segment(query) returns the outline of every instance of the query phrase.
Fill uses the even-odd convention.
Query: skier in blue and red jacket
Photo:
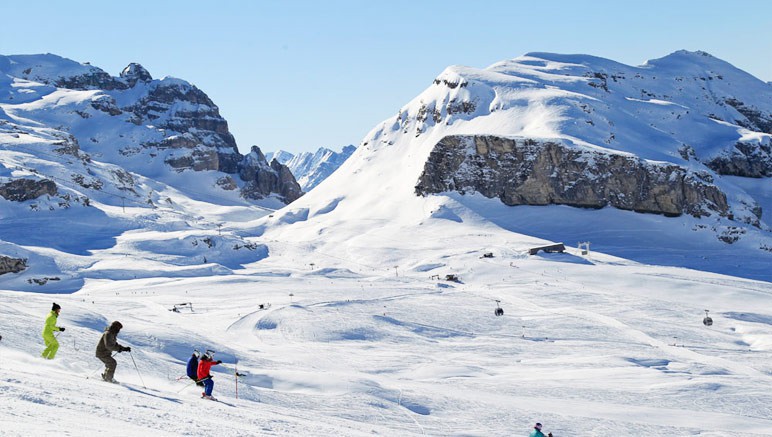
[[[214,361],[213,358],[214,352],[208,350],[199,360],[197,372],[198,380],[204,384],[204,391],[201,397],[212,400],[216,400],[212,396],[212,392],[214,384],[212,377],[210,374],[210,368],[215,365],[221,364],[222,360]]]

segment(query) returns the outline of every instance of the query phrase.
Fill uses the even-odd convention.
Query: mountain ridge
[[[772,166],[768,153],[772,135],[764,130],[772,115],[772,87],[723,61],[719,61],[700,52],[678,52],[642,67],[632,67],[602,58],[580,55],[523,56],[481,69],[459,66],[448,67],[435,78],[429,87],[401,108],[396,115],[377,125],[363,140],[355,153],[337,172],[287,209],[304,211],[306,219],[278,225],[266,223],[266,235],[285,238],[322,232],[339,246],[349,247],[353,242],[332,224],[351,216],[362,222],[399,223],[381,228],[379,233],[395,235],[407,231],[408,224],[428,226],[439,210],[452,211],[457,221],[481,226],[494,209],[499,230],[522,233],[552,241],[586,241],[591,234],[598,250],[634,260],[695,268],[768,280],[772,279],[766,271],[770,256],[770,196],[764,193],[765,174]],[[494,137],[509,141],[564,142],[570,151],[584,151],[606,157],[620,156],[637,161],[650,169],[671,166],[703,187],[697,191],[721,193],[698,199],[697,214],[661,210],[674,218],[655,219],[649,214],[606,210],[614,198],[622,200],[636,190],[651,190],[659,176],[647,170],[624,190],[592,177],[593,172],[550,173],[564,165],[551,154],[541,174],[561,192],[575,185],[591,187],[601,196],[594,212],[563,206],[554,197],[509,208],[509,218],[496,200],[476,201],[481,189],[469,184],[453,184],[416,199],[416,187],[438,145],[451,136]],[[704,60],[710,67],[682,74],[663,71],[684,58]],[[468,168],[479,168],[481,177],[491,174],[490,163],[532,165],[510,154],[488,162],[480,161]],[[522,208],[542,208],[544,216],[538,227],[517,218]],[[591,214],[596,214],[602,224],[625,232],[599,233],[586,228]],[[683,252],[683,258],[663,258],[656,255],[665,248]],[[677,190],[656,201],[661,204],[679,203]],[[509,181],[512,188],[530,180],[526,172]],[[369,232],[364,224],[350,223],[361,235]],[[724,171],[723,159],[742,171]],[[458,176],[452,171],[445,175],[451,181]],[[465,231],[447,238],[465,238]],[[739,257],[747,262],[743,266],[733,261]],[[359,249],[348,248],[353,252],[369,257]],[[482,152],[473,152],[468,156],[483,157]],[[409,238],[420,238],[414,230]]]
[[[170,77],[155,80],[140,64],[131,63],[115,78],[97,67],[76,62],[56,55],[0,56],[0,71],[6,79],[0,98],[5,120],[24,124],[24,120],[35,120],[39,123],[53,123],[64,128],[62,134],[70,137],[72,145],[101,160],[120,165],[130,171],[148,176],[172,179],[171,172],[221,170],[224,174],[218,186],[233,189],[239,184],[243,198],[259,200],[275,193],[288,203],[300,196],[300,189],[289,181],[281,181],[275,176],[276,182],[265,192],[265,182],[230,180],[228,175],[244,174],[239,168],[246,166],[225,120],[219,115],[219,109],[205,93],[186,81]]]
[[[307,192],[311,190],[338,169],[351,155],[355,151],[356,147],[351,144],[342,148],[341,152],[336,152],[330,149],[322,147],[315,152],[303,152],[295,154],[281,150],[267,154],[265,158],[269,161],[274,159],[287,166],[293,174],[303,190]]]

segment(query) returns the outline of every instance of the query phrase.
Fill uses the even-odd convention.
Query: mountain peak
[[[105,78],[110,78],[109,74],[87,62],[82,63],[50,53],[44,54],[35,54],[0,56],[0,71],[8,75],[38,82],[52,84],[69,80],[69,78],[87,76]]]
[[[768,197],[757,195],[772,172],[769,144],[772,139],[772,91],[767,84],[709,54],[683,50],[641,67],[595,56],[579,54],[532,53],[479,69],[454,65],[443,70],[428,87],[367,135],[358,153],[327,182],[310,191],[292,207],[326,212],[333,203],[337,217],[355,216],[363,223],[407,218],[406,209],[418,211],[409,219],[426,226],[440,203],[466,203],[474,214],[499,202],[508,208],[565,205],[581,208],[617,208],[616,214],[638,220],[629,211],[667,216],[654,234],[692,228],[679,236],[685,244],[698,244],[702,230],[714,236],[712,244],[718,247],[744,240],[726,252],[742,253],[753,244],[752,256],[769,261],[769,221],[761,212],[770,210]],[[562,216],[567,210],[545,208],[541,214],[552,214],[561,224],[550,222],[537,237],[574,241],[586,233],[567,234],[564,228],[576,225]],[[533,225],[516,217],[528,208],[502,209],[502,223],[510,221],[529,231]],[[728,273],[733,268],[722,261],[693,258],[688,264]],[[330,230],[328,213],[308,221],[307,235]],[[603,244],[623,246],[638,237],[606,235]],[[743,266],[744,275],[765,278],[767,266]],[[615,174],[636,176],[623,182],[614,175],[610,184],[603,179]],[[577,197],[562,197],[551,190],[556,187]],[[597,191],[599,203],[586,203]],[[574,217],[581,217],[588,212],[579,208]]]
[[[731,64],[704,51],[699,50],[695,51],[684,50],[682,49],[669,54],[663,57],[647,61],[642,67],[655,67],[662,70],[677,71],[681,73],[688,72],[692,72],[719,71],[719,70],[740,72],[741,70]]]
[[[252,145],[251,148],[250,152],[247,156],[251,159],[256,160],[255,159],[260,162],[264,162],[266,161],[266,157],[265,156],[261,150],[258,145]]]
[[[131,63],[121,71],[120,76],[122,78],[128,82],[130,86],[134,86],[137,81],[148,82],[152,81],[152,77],[148,71],[139,63]]]
[[[698,57],[696,58],[702,57],[715,59],[719,59],[707,52],[701,50],[691,51],[685,49],[681,49],[674,52],[664,57],[666,58],[671,57],[686,57],[691,58]]]

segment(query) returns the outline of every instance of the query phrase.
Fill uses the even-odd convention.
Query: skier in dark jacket
[[[187,363],[187,367],[186,372],[189,378],[196,382],[196,385],[200,386],[204,386],[204,383],[199,380],[197,375],[200,353],[198,350],[194,350],[193,354],[189,359]]]
[[[116,361],[112,356],[112,352],[130,352],[131,348],[120,345],[117,341],[117,336],[123,326],[120,322],[114,321],[110,326],[106,328],[96,347],[96,357],[100,359],[106,366],[105,371],[102,375],[104,381],[115,383],[117,382],[113,378],[117,365]]]
[[[211,400],[217,400],[212,395],[214,384],[212,377],[210,374],[210,368],[215,365],[221,364],[222,360],[214,361],[213,360],[214,351],[207,351],[199,362],[197,372],[198,380],[204,383],[205,390],[202,394],[202,397]]]

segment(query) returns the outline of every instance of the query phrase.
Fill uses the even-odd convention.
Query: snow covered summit
[[[334,172],[351,156],[356,149],[354,145],[347,145],[339,153],[326,148],[320,148],[314,153],[308,152],[304,152],[294,155],[288,152],[280,150],[274,153],[270,153],[266,155],[268,161],[275,159],[282,164],[287,165],[297,180],[303,190],[307,192],[311,190]]]
[[[772,169],[772,87],[762,81],[706,53],[681,51],[636,67],[592,56],[532,53],[482,69],[458,66],[447,67],[427,89],[368,134],[356,152],[340,169],[307,196],[291,204],[287,228],[323,234],[328,239],[350,232],[349,227],[359,228],[357,240],[377,223],[379,231],[393,238],[408,227],[429,225],[442,217],[486,227],[492,223],[505,230],[572,244],[589,239],[599,250],[640,261],[697,268],[770,280],[767,266],[772,259],[772,243],[768,217],[772,202],[768,187]],[[352,245],[343,235],[335,244]],[[674,249],[679,256],[661,256]],[[336,223],[348,223],[344,233]],[[367,245],[385,243],[377,239]]]

